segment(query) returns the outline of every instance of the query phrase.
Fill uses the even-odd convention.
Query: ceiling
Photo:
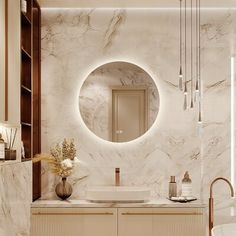
[[[39,0],[41,7],[64,8],[175,8],[179,6],[179,0]],[[202,0],[202,7],[211,8],[236,8],[236,0]]]

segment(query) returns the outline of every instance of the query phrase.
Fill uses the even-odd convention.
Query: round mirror
[[[84,122],[89,129],[96,135],[105,140],[116,142],[125,142],[133,140],[144,134],[153,124],[157,116],[159,108],[159,94],[156,86],[150,75],[141,68],[133,64],[125,62],[111,62],[103,65],[91,72],[83,84],[80,92],[79,103],[80,112]]]

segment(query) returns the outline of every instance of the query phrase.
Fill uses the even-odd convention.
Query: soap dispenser
[[[189,175],[188,171],[186,171],[184,175],[184,177],[182,181],[182,197],[191,197],[192,195],[192,182]]]
[[[169,187],[169,198],[171,199],[173,197],[177,197],[177,184],[175,180],[175,176],[171,176],[170,178]]]

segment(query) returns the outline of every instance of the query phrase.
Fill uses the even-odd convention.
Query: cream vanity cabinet
[[[31,212],[31,236],[94,236],[117,236],[117,210],[114,208],[33,208]]]
[[[198,208],[145,208],[128,208],[124,209],[118,209],[118,236],[205,236],[206,229],[205,220],[205,214],[204,209]]]
[[[206,229],[205,218],[205,208],[164,208],[158,207],[160,208],[32,208],[31,215],[31,236],[205,236]]]

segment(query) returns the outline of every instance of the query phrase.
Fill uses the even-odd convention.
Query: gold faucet
[[[120,168],[115,168],[115,186],[120,186]]]
[[[224,181],[229,185],[231,192],[231,197],[234,197],[234,190],[232,185],[228,179],[221,177],[217,177],[219,178],[214,179],[211,184],[210,186],[210,190],[209,207],[209,236],[213,235],[211,234],[211,230],[212,230],[214,223],[213,224],[214,220],[214,209],[213,192],[213,188],[214,182],[215,184],[218,180],[222,180]]]

